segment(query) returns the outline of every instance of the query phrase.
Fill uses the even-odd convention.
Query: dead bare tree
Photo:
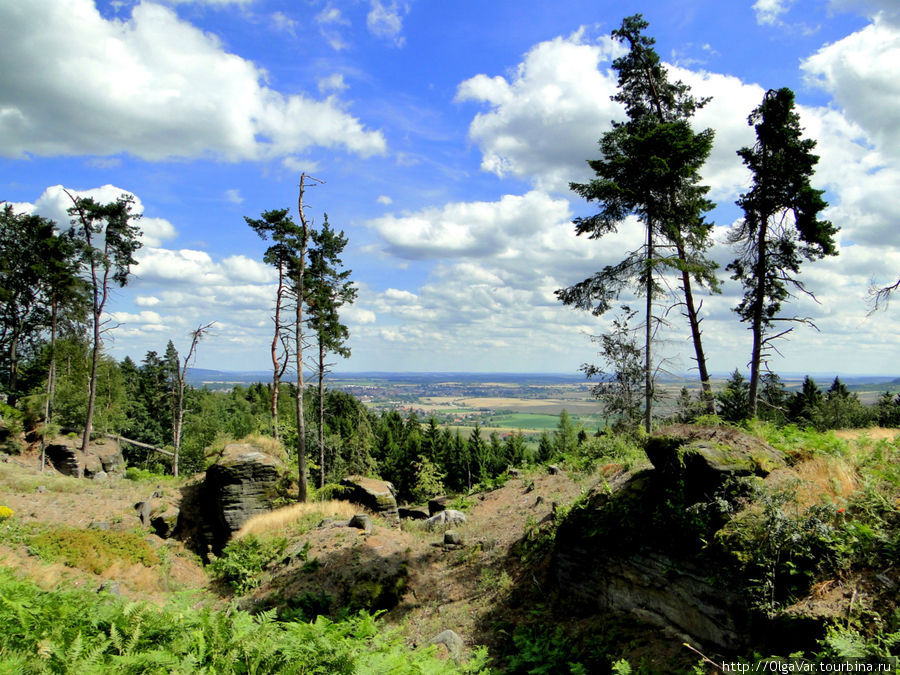
[[[174,451],[172,465],[173,475],[177,477],[179,473],[179,461],[184,419],[184,396],[186,385],[186,375],[190,362],[194,358],[197,347],[200,341],[215,323],[214,321],[204,325],[200,325],[191,333],[192,339],[189,351],[178,371],[177,384],[175,394],[175,417],[172,431]]]
[[[306,215],[304,201],[306,188],[325,182],[302,173],[300,179],[298,201],[298,212],[301,224],[291,241],[293,254],[289,260],[289,276],[295,301],[294,336],[294,352],[297,381],[297,395],[296,406],[297,428],[298,490],[298,501],[304,503],[307,499],[308,483],[306,453],[306,433],[303,396],[304,390],[303,356],[304,338],[304,306],[306,299],[305,283],[307,250],[310,237],[311,224]]]
[[[891,285],[881,287],[873,283],[869,289],[868,298],[871,308],[869,312],[870,315],[880,309],[886,309],[893,293],[900,288],[900,277],[896,282]]]

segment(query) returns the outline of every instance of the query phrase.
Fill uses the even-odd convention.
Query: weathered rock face
[[[232,444],[225,447],[221,460],[207,470],[206,483],[208,494],[213,499],[215,511],[219,521],[219,528],[226,540],[253,516],[272,509],[272,502],[276,495],[278,482],[285,469],[281,461],[248,444]]]
[[[95,453],[102,467],[102,470],[111,476],[125,473],[125,461],[118,443],[114,443],[103,446],[91,446],[92,451]]]
[[[424,520],[429,517],[429,513],[423,509],[407,507],[399,507],[398,511],[400,519],[419,520]]]
[[[428,507],[429,515],[433,516],[441,511],[445,510],[450,502],[450,498],[446,496],[440,496],[432,498],[428,502]]]
[[[767,629],[764,618],[752,612],[741,590],[744,582],[719,564],[724,560],[704,544],[703,538],[722,525],[715,514],[702,508],[729,477],[765,474],[785,462],[779,453],[760,441],[734,430],[706,429],[684,425],[662,430],[648,441],[647,453],[656,468],[613,476],[609,482],[591,492],[582,504],[572,509],[556,532],[552,567],[554,579],[572,610],[588,614],[612,611],[626,612],[695,644],[730,652],[747,647]]]
[[[346,489],[340,498],[365,507],[377,515],[393,521],[399,521],[399,515],[394,488],[389,482],[367,478],[360,476],[350,476],[344,478],[340,484]]]
[[[64,475],[79,477],[82,473],[81,453],[73,448],[61,443],[52,443],[47,445],[45,449],[46,457],[55,469]]]
[[[123,456],[117,443],[113,442],[93,442],[89,445],[87,453],[82,453],[76,446],[77,441],[67,441],[63,439],[46,445],[46,456],[55,469],[66,476],[93,478],[98,474],[105,473],[110,476],[117,476],[124,473],[125,465]]]
[[[175,530],[195,552],[205,558],[209,550],[218,554],[236,531],[252,516],[271,510],[285,469],[281,461],[250,444],[231,444],[225,448],[219,461],[208,469],[203,482],[182,488],[182,497]],[[164,523],[151,522],[153,526],[163,528]],[[163,513],[161,517],[170,521],[174,513],[167,516]]]

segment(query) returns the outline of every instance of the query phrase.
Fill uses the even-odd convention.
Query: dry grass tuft
[[[225,447],[232,444],[248,444],[256,447],[265,453],[277,458],[283,462],[287,462],[287,453],[280,441],[275,441],[272,437],[259,434],[251,434],[237,440],[225,433],[219,432],[211,444],[205,448],[204,455],[208,464],[218,462],[223,456]]]
[[[867,438],[875,441],[884,439],[892,441],[900,437],[900,429],[896,428],[872,427],[867,428],[834,430],[833,432],[836,437],[846,440],[858,440],[861,438]]]
[[[332,500],[328,501],[299,503],[269,512],[257,515],[248,520],[236,534],[235,539],[252,534],[257,536],[280,533],[284,533],[301,520],[311,516],[321,518],[350,519],[353,515],[364,511],[363,507],[346,501]]]
[[[795,504],[804,509],[817,504],[844,502],[859,488],[859,480],[857,472],[842,458],[831,456],[819,456],[796,465],[790,469],[779,470],[771,474],[777,484],[783,481],[797,481]]]
[[[245,443],[257,447],[265,453],[277,458],[284,462],[287,461],[287,455],[282,443],[269,436],[257,434],[251,434],[237,441],[237,443]]]

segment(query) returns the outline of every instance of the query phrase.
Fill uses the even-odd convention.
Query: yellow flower
[[[0,522],[4,521],[9,518],[12,517],[13,513],[14,513],[12,509],[6,506],[0,506]]]

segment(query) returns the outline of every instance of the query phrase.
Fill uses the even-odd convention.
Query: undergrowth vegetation
[[[152,567],[161,564],[161,559],[145,539],[143,532],[72,528],[20,522],[11,518],[0,522],[0,543],[26,546],[29,553],[46,562],[57,562],[98,575],[118,563],[131,564],[140,564],[146,567]]]
[[[162,608],[123,601],[115,597],[75,590],[48,592],[14,577],[9,571],[0,571],[0,673],[52,672],[67,673],[296,673],[329,675],[360,673],[426,674],[431,673],[485,673],[486,656],[478,650],[469,662],[460,665],[435,658],[435,648],[410,650],[396,633],[387,630],[374,616],[364,613],[336,623],[321,616],[311,623],[276,621],[272,612],[252,616],[233,607],[227,612],[191,608],[186,598]]]
[[[643,454],[641,434],[600,436],[557,459],[569,470],[598,469],[611,480],[627,469],[637,478],[626,490],[609,486],[603,481],[572,504],[558,507],[552,522],[531,523],[512,552],[527,570],[538,569],[552,557],[560,526],[571,514],[579,516],[578,537],[597,537],[616,542],[617,552],[640,551],[650,538],[656,546],[703,565],[716,583],[740,592],[754,611],[773,618],[824,610],[824,629],[818,640],[781,657],[747,653],[742,663],[810,669],[815,662],[857,659],[867,663],[895,663],[900,653],[900,604],[895,590],[900,582],[895,566],[900,556],[900,438],[875,440],[862,433],[851,441],[829,432],[755,421],[735,425],[784,452],[789,464],[765,477],[730,478],[713,494],[694,496],[680,480],[655,481]],[[709,664],[698,663],[700,654],[688,651],[665,666],[643,660],[640,635],[612,616],[586,623],[574,621],[565,595],[551,599],[536,585],[529,615],[497,628],[511,639],[500,651],[501,667],[513,672],[548,673],[627,672],[631,673],[710,672]],[[735,426],[709,416],[707,426]]]

